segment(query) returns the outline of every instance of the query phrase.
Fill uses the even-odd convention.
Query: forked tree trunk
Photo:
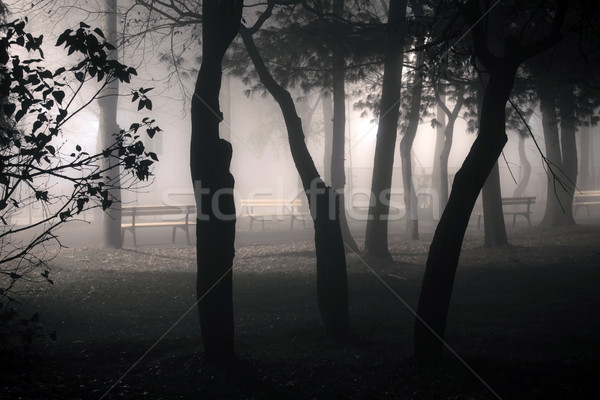
[[[371,195],[365,241],[365,252],[368,257],[383,258],[391,259],[388,247],[389,194],[391,187],[394,157],[398,125],[402,71],[403,55],[403,46],[406,28],[405,24],[407,0],[390,0],[387,27],[386,50],[384,57],[384,69],[380,107],[379,122],[377,134],[371,189]]]
[[[447,205],[437,226],[430,249],[420,295],[414,334],[416,363],[422,367],[436,365],[441,359],[443,343],[439,340],[444,338],[448,310],[462,243],[472,210],[480,191],[493,168],[507,140],[505,129],[505,106],[512,87],[517,65],[507,62],[503,67],[493,71],[490,76],[483,100],[478,136],[474,142],[462,166],[456,175]]]
[[[243,1],[238,0],[226,3],[222,2],[204,1],[202,8],[204,17],[202,27],[202,63],[199,71],[191,106],[192,124],[190,155],[190,165],[197,207],[197,292],[199,316],[206,359],[215,363],[229,363],[235,359],[232,290],[232,270],[234,254],[235,225],[236,221],[233,193],[234,179],[229,170],[232,154],[231,143],[219,138],[219,127],[222,117],[219,106],[219,96],[222,74],[221,65],[224,54],[239,30],[243,5]]]
[[[343,50],[338,43],[333,45],[332,50],[332,63],[333,69],[332,76],[333,98],[333,134],[332,143],[331,174],[331,185],[338,195],[339,206],[340,210],[339,215],[341,229],[344,242],[351,250],[358,253],[359,249],[350,232],[346,216],[345,201],[345,194],[344,194],[346,182],[345,169],[345,128],[346,122],[345,103],[345,63]],[[334,15],[343,17],[344,0],[334,0],[332,10]]]
[[[121,229],[121,211],[120,168],[113,166],[114,160],[110,158],[102,158],[102,170],[111,169],[111,175],[107,182],[110,188],[109,194],[113,202],[110,208],[103,213],[103,238],[104,246],[110,248],[122,248]],[[100,151],[112,145],[114,141],[114,135],[120,129],[117,123],[117,114],[119,82],[116,78],[102,92],[98,100],[99,110],[99,121],[98,132]],[[117,0],[106,0],[104,4],[103,16],[104,22],[103,30],[107,40],[111,45],[117,46]],[[107,57],[114,60],[118,59],[117,49],[108,51]]]
[[[528,160],[525,149],[525,136],[519,133],[519,137],[518,150],[519,156],[521,169],[520,170],[520,179],[519,183],[515,189],[513,193],[513,197],[522,197],[527,189],[530,179],[532,170],[530,162]]]
[[[451,111],[439,95],[438,98],[438,108],[443,111],[448,118],[443,134],[444,134],[442,149],[440,155],[440,161],[439,166],[440,172],[440,184],[439,188],[440,208],[441,212],[445,208],[448,198],[449,189],[448,168],[448,161],[452,146],[455,122],[458,117],[464,103],[464,99],[465,87],[461,85],[457,88],[456,96],[457,100],[454,107]]]
[[[339,222],[339,203],[335,190],[325,185],[319,175],[306,145],[302,125],[290,93],[278,84],[268,71],[248,30],[242,27],[241,33],[242,39],[261,81],[279,105],[286,125],[292,157],[302,182],[308,201],[314,223],[317,266],[317,293],[319,309],[328,335],[334,340],[345,339],[349,334],[348,294],[345,249]]]

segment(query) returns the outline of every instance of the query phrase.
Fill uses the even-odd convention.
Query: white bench
[[[172,243],[175,243],[176,231],[179,227],[186,233],[187,243],[191,245],[190,236],[190,226],[195,224],[196,205],[190,205],[172,206],[168,205],[143,205],[139,206],[122,206],[121,238],[123,243],[125,236],[125,232],[128,231],[132,233],[133,237],[134,246],[137,246],[136,228],[149,228],[170,227],[173,229],[172,234]],[[179,216],[179,218],[166,219],[162,218],[158,221],[156,217],[163,217],[165,216]]]
[[[252,230],[254,220],[261,220],[263,229],[265,221],[270,221],[276,218],[291,217],[290,226],[290,231],[293,227],[294,221],[298,220],[302,221],[304,229],[307,218],[310,219],[310,212],[303,210],[304,204],[300,198],[290,199],[241,199],[242,213],[242,217],[250,217],[250,225],[249,229]]]
[[[516,223],[516,219],[518,215],[520,215],[527,219],[529,225],[531,228],[531,221],[530,217],[532,213],[531,209],[531,205],[536,203],[536,197],[507,197],[502,199],[503,215],[513,215],[513,221],[512,226],[514,227]],[[480,229],[481,220],[483,217],[483,212],[479,211],[477,214],[478,217],[477,228]]]
[[[589,205],[600,205],[600,190],[593,191],[583,191],[575,192],[574,197],[573,203],[574,211],[575,216],[579,207],[587,207],[587,213],[588,217],[590,214]]]

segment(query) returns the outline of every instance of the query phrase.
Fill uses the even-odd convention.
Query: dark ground
[[[186,311],[191,310],[123,379],[105,398],[116,399],[309,399],[353,398],[358,399],[495,399],[536,399],[600,399],[597,376],[600,368],[600,225],[587,225],[549,231],[533,229],[510,230],[511,248],[482,249],[482,235],[474,230],[467,233],[448,320],[447,343],[468,364],[468,369],[447,349],[443,368],[431,374],[416,374],[411,360],[413,315],[406,305],[415,309],[431,233],[425,233],[419,242],[407,243],[401,235],[392,236],[393,263],[368,263],[396,294],[387,289],[355,255],[348,255],[351,319],[356,340],[343,345],[332,345],[324,336],[316,304],[314,245],[301,234],[293,241],[265,245],[242,241],[237,247],[234,286],[237,350],[241,359],[235,367],[222,371],[203,363],[195,303],[195,248],[186,246],[145,246],[110,252],[93,247],[65,249],[51,263],[55,285],[36,285],[22,299],[24,313],[39,310],[46,330],[57,330],[58,340],[38,343],[24,360],[4,362],[0,376],[0,399],[99,399]]]

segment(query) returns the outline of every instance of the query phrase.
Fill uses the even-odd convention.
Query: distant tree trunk
[[[408,118],[408,124],[400,144],[400,149],[404,194],[404,201],[406,209],[406,237],[410,240],[418,240],[419,236],[418,229],[418,200],[413,182],[411,153],[419,122],[420,116],[421,99],[423,86],[423,80],[420,76],[420,72],[425,60],[425,54],[423,50],[417,54],[416,71],[411,92],[411,103]],[[422,46],[424,42],[423,37],[417,40],[416,48]]]
[[[99,119],[98,134],[100,147],[99,152],[107,148],[114,143],[114,135],[120,129],[117,123],[117,112],[119,84],[116,78],[102,92],[98,99],[99,111]],[[103,236],[104,246],[110,248],[122,248],[121,233],[121,216],[120,167],[115,167],[111,171],[112,175],[107,183],[114,188],[108,191],[114,203],[103,214]],[[104,4],[103,16],[104,24],[103,28],[107,41],[115,47],[117,43],[117,0],[106,0]],[[113,168],[114,159],[110,158],[102,158],[102,170]],[[118,58],[117,49],[108,51],[108,58],[114,60]]]
[[[563,171],[565,175],[565,202],[564,206],[567,220],[569,224],[575,223],[573,213],[573,200],[577,180],[578,166],[578,159],[576,141],[576,121],[575,110],[577,106],[577,99],[574,92],[575,90],[575,85],[567,85],[560,91],[559,100],[559,110],[561,114],[561,147],[562,153]]]
[[[440,189],[439,193],[440,201],[440,211],[445,208],[448,198],[449,188],[448,165],[449,156],[451,151],[453,140],[453,133],[456,119],[457,119],[464,103],[465,86],[459,85],[456,89],[456,95],[457,99],[453,109],[451,110],[448,108],[444,101],[441,101],[441,97],[438,96],[438,106],[445,114],[449,118],[444,130],[444,138],[443,145],[440,156]]]
[[[500,180],[498,163],[497,161],[485,182],[481,192],[484,220],[484,247],[498,247],[508,245],[508,241],[505,224],[502,206]],[[479,118],[481,118],[482,103],[485,91],[485,85],[487,85],[487,74],[482,76],[481,85],[479,85],[478,98]]]
[[[437,86],[435,88],[437,95],[436,119],[438,123],[436,127],[436,137],[432,175],[432,188],[437,192],[437,196],[439,203],[439,210],[442,212],[447,201],[447,178],[446,181],[446,195],[442,197],[441,161],[442,151],[445,145],[446,114],[440,105],[440,103],[445,103],[446,95],[441,91],[440,91]],[[446,166],[446,176],[447,174],[447,164]]]
[[[520,179],[519,183],[515,189],[513,193],[513,197],[522,197],[529,183],[532,169],[530,163],[527,158],[525,148],[525,136],[519,133],[519,140],[518,149],[521,168],[520,171]]]
[[[333,128],[333,119],[334,115],[332,97],[330,90],[325,90],[322,95],[323,119],[324,147],[323,167],[324,175],[324,181],[329,184],[331,184],[332,154]]]
[[[414,336],[416,362],[422,367],[436,365],[441,359],[443,344],[437,337],[444,338],[448,310],[462,243],[472,210],[480,191],[493,168],[507,140],[505,129],[505,106],[512,87],[518,64],[507,62],[491,72],[484,97],[480,115],[479,133],[470,150],[462,166],[455,177],[448,203],[437,226],[428,256],[419,302]]]
[[[345,187],[346,183],[345,168],[345,127],[346,123],[345,104],[345,67],[344,52],[339,43],[332,46],[332,61],[333,71],[332,76],[333,98],[333,128],[332,147],[331,170],[331,187],[337,192],[340,210],[339,219],[344,243],[354,251],[358,253],[359,249],[350,232],[346,216],[345,199]],[[334,0],[332,10],[334,15],[343,17],[344,0]]]
[[[229,170],[232,154],[231,143],[219,138],[219,127],[222,117],[219,106],[219,97],[222,73],[221,67],[224,54],[239,30],[243,5],[243,1],[237,0],[229,3],[205,1],[202,6],[203,15],[202,34],[202,61],[191,104],[192,128],[190,155],[190,165],[198,212],[197,227],[197,291],[199,316],[206,359],[216,363],[229,363],[235,359],[232,290],[232,270],[234,254],[235,224],[235,208],[233,196],[234,179]]]
[[[387,26],[386,49],[384,57],[384,69],[377,135],[371,189],[371,196],[365,241],[365,254],[370,257],[391,259],[388,247],[388,233],[389,193],[391,186],[394,156],[398,124],[403,58],[403,48],[406,28],[405,24],[407,0],[390,0]]]
[[[482,199],[484,218],[484,247],[498,247],[508,245],[508,242],[502,205],[500,179],[498,163],[496,162],[485,183],[482,189]]]
[[[566,171],[563,162],[563,155],[561,152],[561,141],[559,140],[558,121],[556,99],[556,90],[552,88],[540,87],[538,90],[538,95],[540,99],[540,108],[542,115],[542,121],[546,151],[546,156],[551,164],[547,166],[547,197],[545,213],[541,222],[541,226],[547,228],[565,225],[574,224],[574,219],[572,214],[571,203],[568,199],[569,195],[565,189],[570,184],[565,178]],[[563,131],[563,135],[569,134]]]
[[[582,190],[590,190],[594,189],[592,172],[593,166],[591,156],[593,150],[590,132],[590,125],[582,125],[581,127],[580,144],[581,156],[579,174],[579,188]]]
[[[279,105],[287,128],[291,154],[305,190],[314,223],[317,266],[317,294],[320,313],[329,337],[335,340],[343,339],[349,335],[348,293],[345,251],[339,220],[339,203],[335,190],[326,186],[320,177],[305,143],[305,139],[301,121],[297,114],[295,106],[290,93],[278,84],[273,78],[266,67],[248,29],[242,27],[241,32],[242,39],[261,81]]]

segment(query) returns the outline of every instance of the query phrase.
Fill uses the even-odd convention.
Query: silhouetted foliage
[[[107,83],[114,80],[129,83],[136,70],[112,60],[107,60],[106,51],[113,47],[104,40],[102,31],[81,23],[78,29],[68,29],[59,36],[55,47],[65,47],[70,63],[51,70],[44,65],[43,36],[36,37],[26,31],[26,20],[18,20],[1,26],[0,47],[0,173],[0,304],[2,308],[2,328],[9,326],[17,317],[7,304],[19,293],[15,285],[21,280],[53,282],[45,263],[51,241],[61,246],[56,231],[59,226],[92,208],[108,209],[114,203],[108,191],[115,178],[113,169],[100,168],[102,158],[111,158],[123,171],[123,180],[129,188],[137,181],[146,180],[151,176],[151,166],[157,159],[156,154],[145,151],[139,132],[145,130],[150,137],[161,130],[148,117],[128,128],[114,133],[115,143],[96,154],[89,154],[78,144],[69,143],[63,136],[63,128],[93,101]],[[38,332],[32,327],[37,317],[18,331],[26,344]],[[133,101],[138,100],[141,107],[152,108],[145,94],[149,89],[132,90]],[[32,205],[43,209],[41,218],[23,223],[23,217]],[[0,341],[5,344],[11,342],[2,334]]]

